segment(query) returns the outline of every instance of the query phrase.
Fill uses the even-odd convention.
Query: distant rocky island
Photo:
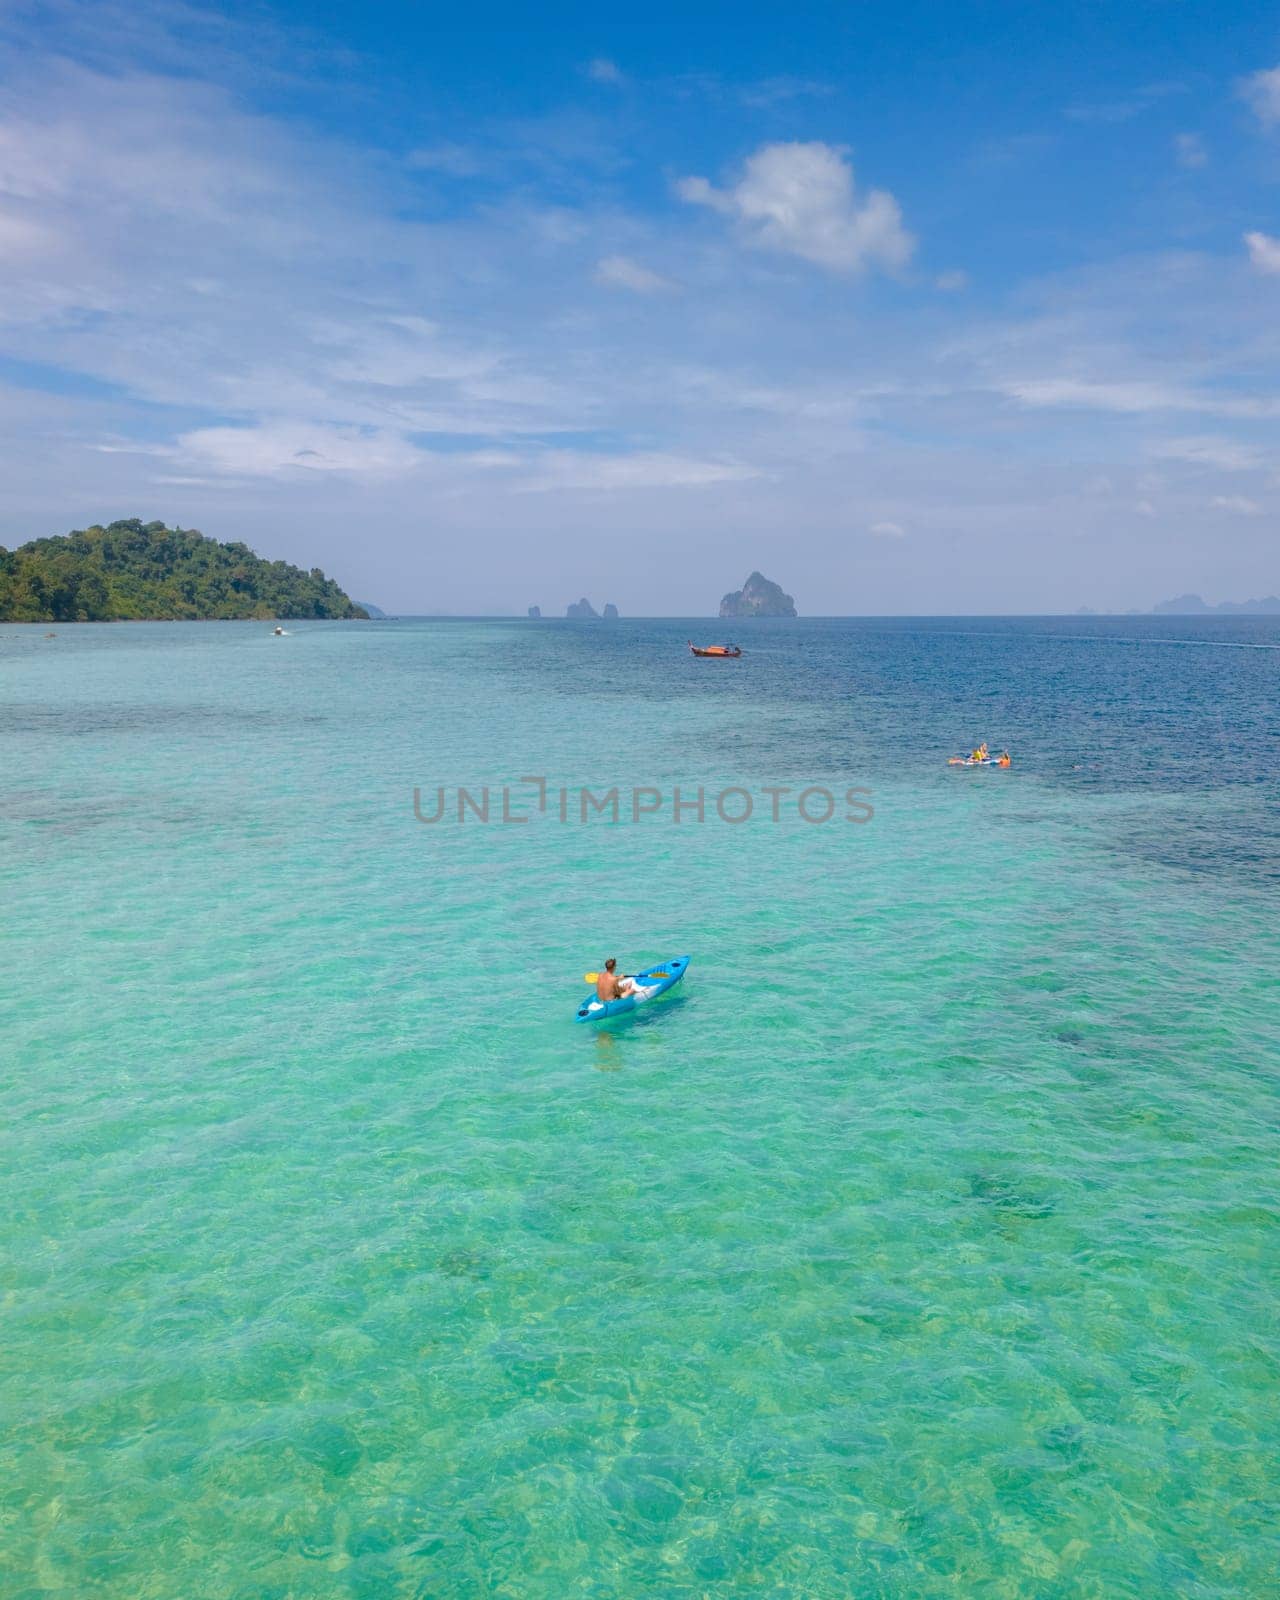
[[[527,615],[529,619],[536,620],[540,620],[542,617],[540,606],[536,605],[530,605],[527,610]]]
[[[581,620],[617,620],[620,615],[615,604],[606,602],[602,614],[597,612],[585,597],[576,602],[570,603],[566,608],[566,618]],[[538,608],[531,608],[531,614]]]
[[[388,620],[388,614],[381,608],[367,601],[354,601],[353,603],[358,610],[363,610],[369,619],[376,620]]]
[[[758,571],[753,571],[740,590],[726,594],[720,603],[719,614],[720,618],[771,617],[797,617],[794,600],[776,584],[767,579]]]
[[[1079,607],[1075,614],[1081,616],[1141,616],[1152,615],[1175,616],[1240,615],[1280,615],[1280,597],[1270,596],[1242,601],[1224,601],[1212,606],[1196,594],[1187,594],[1158,603],[1149,611],[1131,608],[1124,612],[1099,611],[1087,606]]]
[[[51,622],[138,620],[222,620],[264,618],[367,618],[367,613],[317,567],[307,572],[282,561],[265,561],[241,542],[221,543],[198,532],[133,518],[33,541],[9,552],[0,546],[0,621]]]
[[[1272,595],[1262,598],[1243,601],[1225,601],[1211,606],[1197,594],[1186,594],[1157,604],[1153,609],[1153,615],[1191,615],[1214,614],[1240,615],[1261,614],[1271,615],[1280,614],[1280,597]]]

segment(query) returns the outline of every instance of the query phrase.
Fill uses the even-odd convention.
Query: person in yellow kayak
[[[608,958],[604,964],[604,968],[596,977],[597,998],[603,1003],[623,998],[635,992],[637,987],[633,979],[625,976],[621,978],[616,977],[616,958]]]

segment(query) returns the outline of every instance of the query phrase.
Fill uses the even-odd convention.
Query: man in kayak
[[[603,1003],[626,997],[637,989],[633,979],[625,976],[621,978],[616,977],[616,958],[608,958],[604,965],[604,970],[597,975],[597,997]]]

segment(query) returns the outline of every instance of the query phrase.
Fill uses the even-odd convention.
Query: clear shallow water
[[[741,663],[693,662],[685,624],[299,624],[281,641],[259,624],[0,628],[0,867],[4,922],[0,1587],[7,1596],[850,1596],[1264,1596],[1280,1574],[1277,1083],[1280,856],[1280,628],[1273,619],[756,624]],[[664,814],[638,823],[417,824],[412,789],[511,783],[528,773],[555,784],[663,788]],[[867,826],[781,822],[671,824],[675,785],[869,786],[876,815]],[[582,971],[615,952],[626,968],[688,949],[695,963],[672,996],[606,1031],[571,1024]],[[1015,751],[1012,772],[948,772],[945,755],[984,736]]]

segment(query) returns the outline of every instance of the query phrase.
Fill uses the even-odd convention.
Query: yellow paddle
[[[601,974],[594,972],[589,972],[584,975],[584,981],[591,983],[596,982]],[[645,976],[657,979],[664,979],[670,975],[666,971],[655,971]]]

